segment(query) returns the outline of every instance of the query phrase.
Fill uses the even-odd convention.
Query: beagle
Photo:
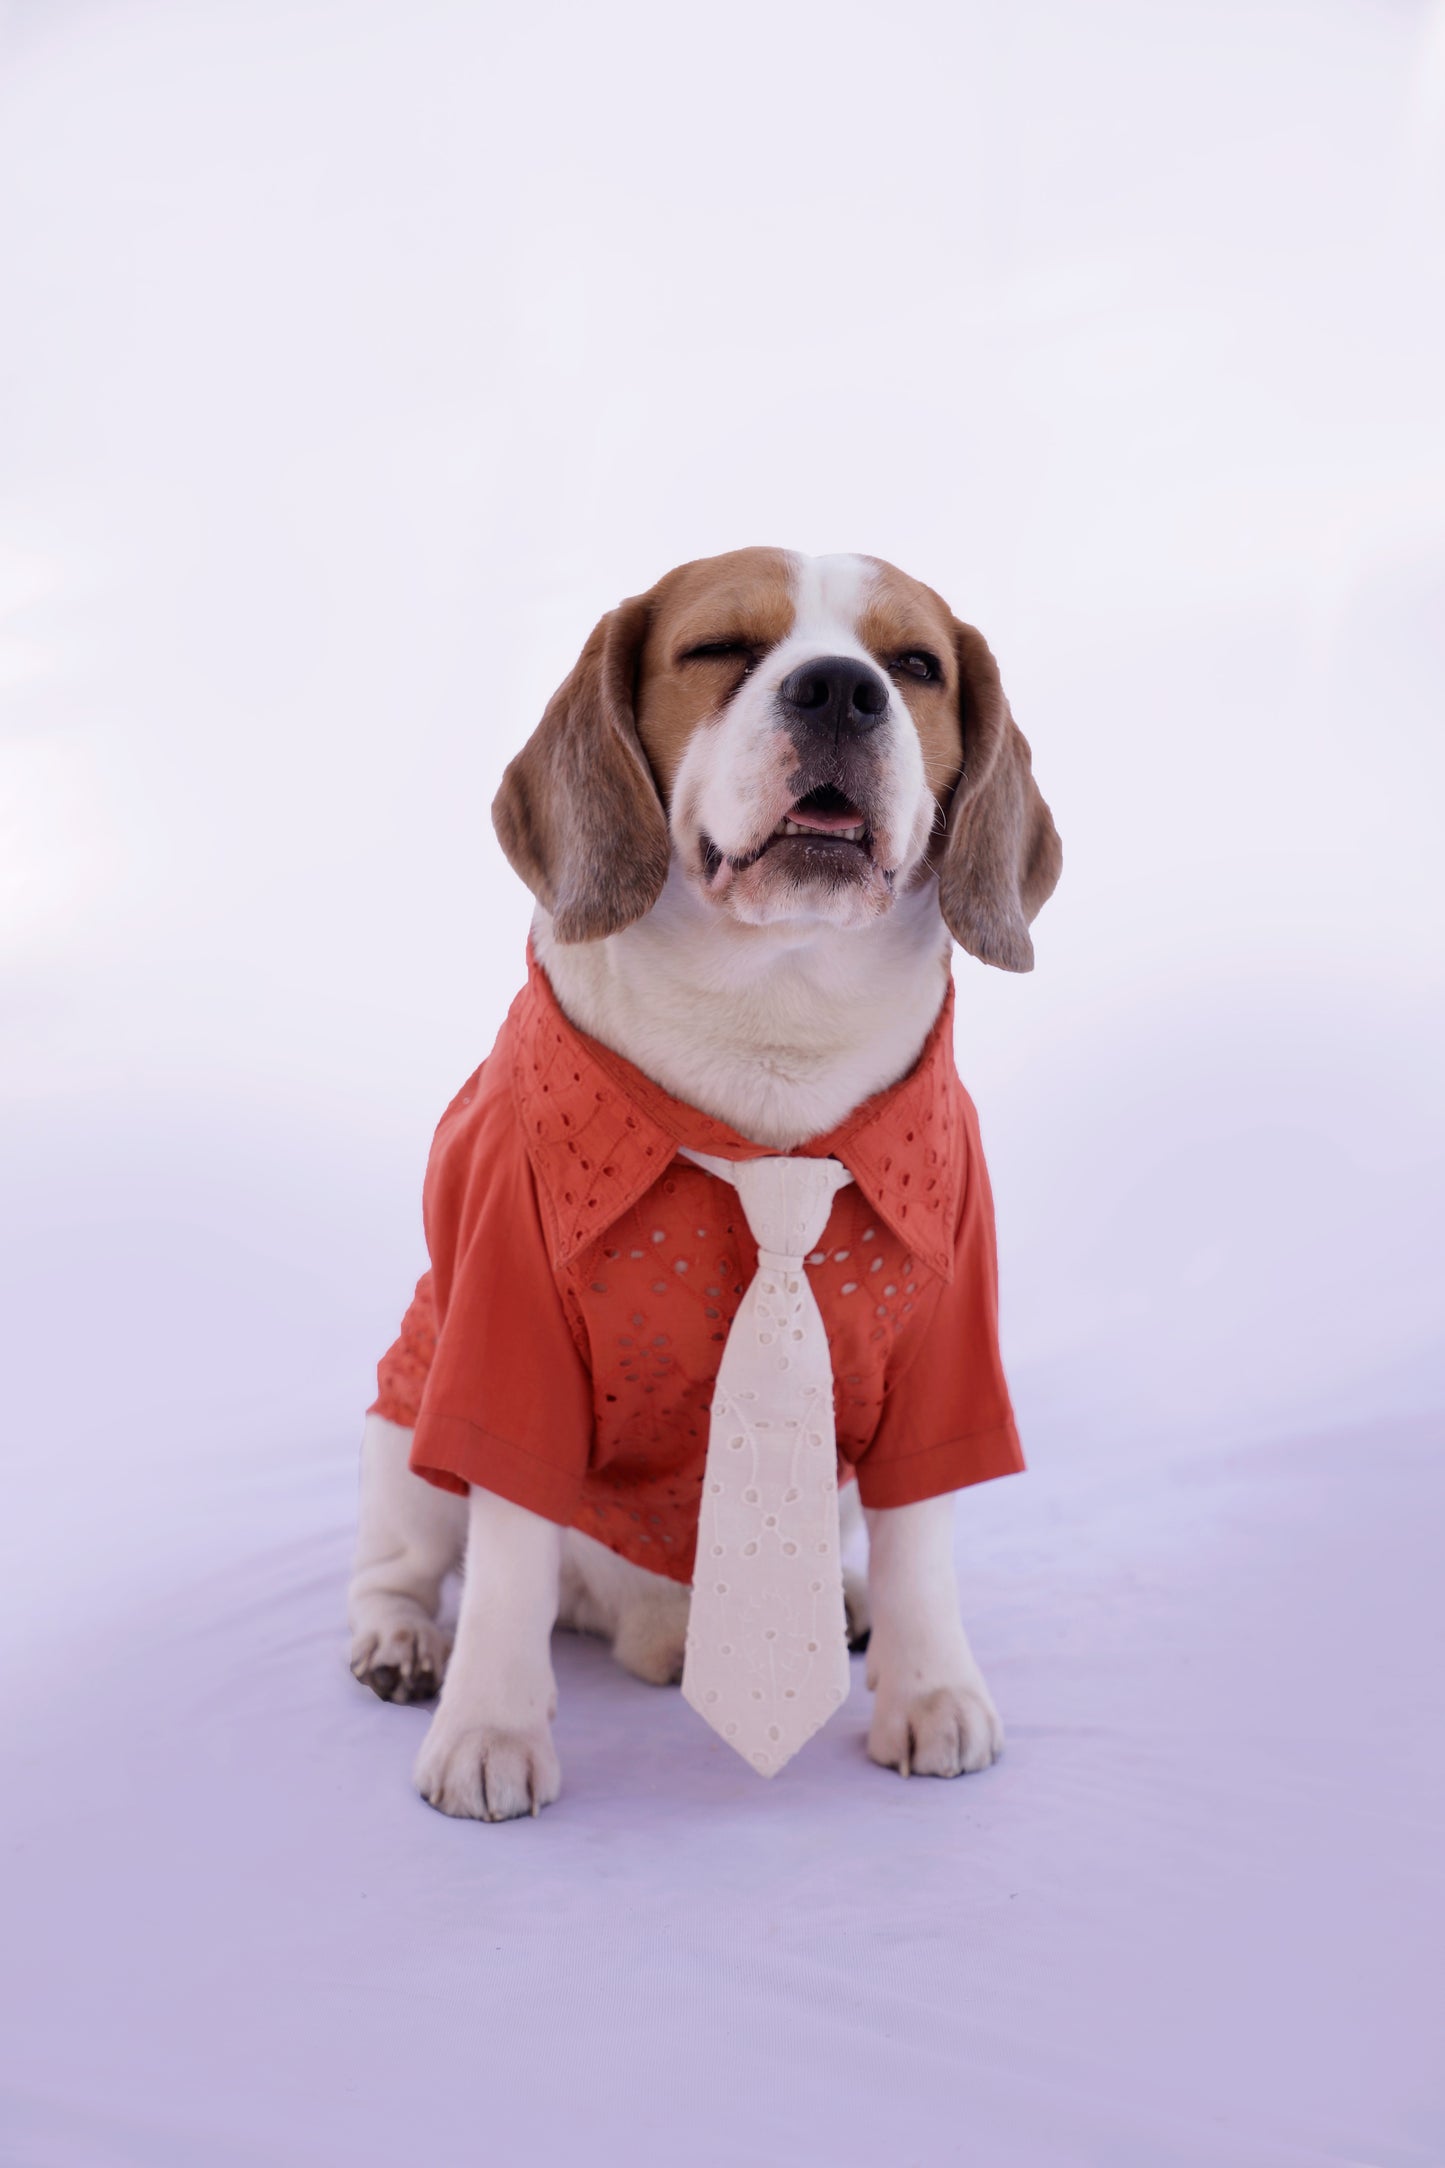
[[[550,1639],[554,1623],[604,1635],[628,1670],[661,1684],[681,1673],[710,1362],[726,1332],[741,1236],[710,1224],[709,1175],[672,1154],[690,1144],[777,1153],[852,1137],[854,1179],[814,1261],[837,1379],[839,1447],[845,1529],[867,1519],[868,1575],[846,1581],[848,1622],[875,1694],[867,1753],[901,1772],[952,1776],[988,1766],[1003,1743],[999,1719],[959,1619],[950,1495],[962,1484],[1021,1465],[996,1350],[991,1207],[972,1114],[952,1066],[951,942],[1002,970],[1032,969],[1030,923],[1058,883],[1061,846],[986,642],[930,589],[879,559],[755,548],[684,565],[605,615],[502,782],[492,813],[502,850],[535,897],[530,982],[492,1056],[447,1112],[427,1177],[432,1261],[364,1428],[358,1545],[349,1601],[352,1673],[387,1700],[440,1698],[415,1771],[419,1791],[443,1812],[493,1821],[535,1811],[559,1794]],[[615,1332],[608,1304],[668,1304],[669,1331]],[[577,1094],[615,1138],[594,1170],[573,1124]],[[466,1557],[454,1647],[437,1622],[441,1584]],[[878,1143],[902,1107],[919,1180]],[[480,1150],[511,1171],[471,1180]],[[491,1275],[469,1298],[467,1272]]]

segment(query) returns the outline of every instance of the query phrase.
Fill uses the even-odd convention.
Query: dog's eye
[[[891,666],[894,671],[904,673],[922,682],[938,682],[942,675],[941,666],[937,658],[925,650],[910,650],[896,657]]]
[[[751,669],[759,659],[761,651],[752,643],[743,639],[729,639],[725,638],[698,644],[684,651],[677,659],[683,663],[699,661],[744,661]]]
[[[751,675],[762,659],[765,650],[760,646],[743,638],[723,638],[697,644],[679,654],[677,660],[680,665],[699,664],[720,664],[728,667],[732,692],[736,692]]]

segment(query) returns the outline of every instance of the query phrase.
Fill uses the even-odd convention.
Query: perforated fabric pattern
[[[710,1116],[686,1106],[568,1023],[536,961],[490,1056],[453,1103],[437,1132],[427,1176],[427,1231],[438,1270],[420,1283],[399,1339],[380,1364],[377,1409],[416,1431],[413,1466],[454,1490],[476,1481],[586,1532],[641,1565],[690,1581],[713,1384],[733,1317],[756,1268],[757,1250],[733,1186],[676,1155],[681,1145],[730,1162],[758,1159],[759,1148]],[[991,1210],[972,1110],[952,1062],[950,991],[916,1068],[798,1156],[838,1158],[855,1179],[837,1195],[808,1268],[828,1336],[840,1478],[854,1472],[891,1505],[1021,1466],[997,1350]]]
[[[806,1261],[824,1226],[833,1197],[852,1178],[839,1160],[780,1155],[743,1162],[708,1159],[707,1171],[736,1190],[759,1252],[756,1272],[739,1305],[722,1354],[713,1395],[683,1679],[683,1694],[714,1730],[762,1775],[773,1776],[846,1699],[849,1677],[839,1521],[829,1349]]]

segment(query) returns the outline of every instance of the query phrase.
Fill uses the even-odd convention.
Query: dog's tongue
[[[863,817],[857,810],[849,807],[834,811],[824,811],[807,808],[800,803],[793,806],[786,817],[801,826],[823,833],[828,833],[857,826]]]

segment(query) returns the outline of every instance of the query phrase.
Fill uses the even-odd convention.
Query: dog
[[[527,1004],[509,1019],[511,1087],[492,1056],[447,1113],[427,1178],[432,1261],[364,1428],[358,1543],[349,1599],[352,1673],[386,1700],[439,1699],[415,1769],[418,1790],[443,1813],[492,1821],[536,1812],[559,1796],[550,1638],[554,1623],[607,1637],[618,1661],[643,1680],[673,1682],[682,1671],[707,1393],[746,1246],[709,1175],[674,1157],[684,1124],[771,1154],[852,1136],[856,1187],[841,1192],[815,1260],[838,1377],[838,1436],[845,1533],[867,1520],[868,1578],[846,1581],[848,1624],[874,1694],[867,1755],[902,1773],[955,1777],[993,1762],[1003,1730],[961,1622],[952,1548],[952,1491],[1022,1464],[996,1350],[991,1206],[970,1108],[951,1064],[952,943],[997,969],[1032,969],[1031,923],[1059,880],[1062,847],[985,640],[928,587],[879,559],[752,548],[683,565],[605,615],[502,782],[492,813],[502,851],[535,897]],[[641,1301],[600,1276],[652,1273],[651,1242],[680,1251],[645,1299],[691,1336],[685,1361],[669,1332],[614,1333],[605,1305]],[[528,1134],[496,1177],[477,1182],[475,1153],[505,1126]],[[466,1558],[454,1646],[437,1621],[442,1582]],[[470,1310],[462,1294],[468,1271],[487,1276]],[[635,1241],[609,1216],[623,1199]]]

